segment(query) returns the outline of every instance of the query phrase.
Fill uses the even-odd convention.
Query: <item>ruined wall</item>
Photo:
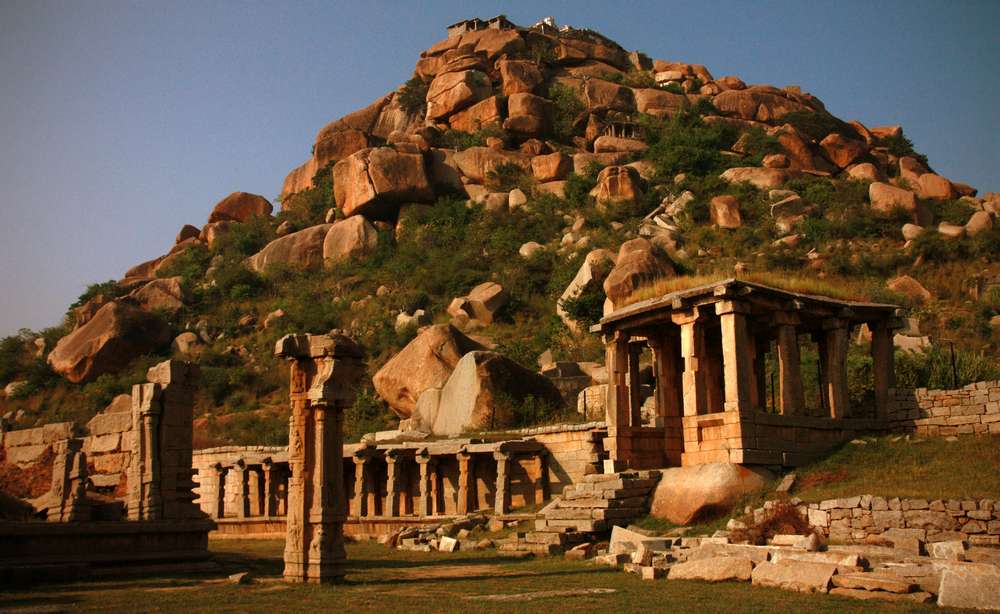
[[[964,434],[1000,434],[1000,381],[982,381],[954,390],[902,389],[891,390],[888,410],[889,426],[892,431],[912,433],[923,436],[948,436]]]
[[[103,410],[92,418],[87,425],[89,434],[84,440],[83,450],[87,455],[88,464],[91,469],[89,478],[96,491],[123,498],[127,491],[127,476],[131,455],[132,435],[131,395],[124,394],[118,396]]]
[[[799,505],[799,509],[806,515],[811,526],[818,532],[832,541],[853,543],[876,542],[880,539],[891,541],[914,540],[929,542],[964,540],[973,545],[1000,546],[1000,501],[990,499],[976,500],[937,500],[885,498],[868,494]],[[773,502],[767,502],[765,507],[754,511],[755,517],[763,515]]]
[[[232,467],[240,459],[251,465],[259,464],[266,458],[272,458],[274,462],[287,463],[287,446],[222,446],[193,451],[192,464],[195,473],[192,479],[195,483],[194,492],[197,498],[196,502],[206,514],[214,515],[214,510],[210,509],[214,501],[214,490],[216,486],[213,479],[209,477],[213,475],[213,465],[220,464],[225,467]],[[234,476],[224,482],[224,501],[227,510],[235,510],[238,502],[238,485]]]
[[[600,466],[603,459],[603,440],[606,436],[606,425],[602,422],[592,422],[582,424],[539,427],[517,431],[518,436],[531,437],[544,445],[549,452],[548,461],[548,472],[550,492],[553,496],[561,493],[566,486],[580,481],[584,475],[601,472]]]
[[[68,422],[48,424],[40,427],[10,431],[3,434],[2,438],[6,461],[23,468],[39,461],[45,456],[47,452],[51,452],[53,444],[69,439],[72,435],[72,423]]]

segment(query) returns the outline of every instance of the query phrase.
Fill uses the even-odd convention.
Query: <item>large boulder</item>
[[[474,183],[479,184],[484,182],[488,174],[502,164],[516,164],[530,173],[531,169],[530,158],[522,154],[511,152],[498,151],[488,147],[477,146],[453,153],[453,160],[461,174]]]
[[[559,152],[549,154],[539,155],[532,158],[531,163],[532,174],[536,180],[542,183],[552,181],[563,180],[573,169],[573,159],[565,153]]]
[[[691,104],[685,95],[652,88],[634,89],[634,96],[638,112],[660,117],[673,115]]]
[[[645,238],[637,238],[625,242],[621,245],[613,268],[603,282],[603,287],[608,298],[615,307],[621,307],[637,289],[654,283],[658,280],[675,276],[675,270],[673,264],[662,250]]]
[[[183,308],[188,298],[182,282],[182,277],[176,276],[174,277],[155,279],[130,293],[129,297],[137,306],[146,311],[157,311],[176,312]]]
[[[259,273],[264,272],[269,266],[280,263],[298,268],[307,268],[318,264],[322,262],[324,250],[324,241],[333,224],[323,224],[304,229],[276,239],[268,244],[260,251],[247,259],[246,264],[250,269]]]
[[[740,209],[740,204],[737,198],[731,195],[720,195],[712,198],[709,204],[711,223],[719,228],[726,229],[733,229],[741,227],[742,223]]]
[[[748,182],[760,189],[768,189],[777,188],[791,178],[792,174],[788,170],[779,168],[741,167],[735,167],[727,170],[720,175],[722,179],[730,183]]]
[[[610,272],[615,263],[615,255],[607,249],[596,249],[587,254],[576,275],[564,291],[557,302],[556,312],[569,329],[575,332],[581,332],[579,323],[572,319],[563,306],[563,302],[575,299],[585,292],[596,287],[600,289],[600,285]]]
[[[606,202],[636,202],[642,195],[642,183],[640,175],[636,169],[626,166],[610,166],[601,170],[597,178],[597,184],[591,193],[599,203]]]
[[[822,148],[828,159],[841,169],[845,169],[868,151],[864,141],[853,139],[849,139],[838,133],[831,133],[824,138],[820,143],[820,147]]]
[[[946,178],[933,173],[925,173],[919,176],[916,187],[919,196],[926,199],[947,200],[956,198],[957,194],[952,182]]]
[[[374,251],[378,245],[378,233],[374,226],[363,216],[356,215],[332,224],[323,241],[323,257],[325,261],[333,263],[362,257]]]
[[[498,353],[487,351],[473,351],[462,357],[441,390],[438,406],[433,420],[432,434],[455,436],[469,429],[492,429],[509,427],[517,424],[519,406],[531,397],[536,401],[559,407],[562,403],[561,395],[549,379],[525,368]]]
[[[452,115],[449,119],[450,126],[456,130],[472,133],[490,125],[499,126],[503,121],[503,109],[497,96],[492,96]]]
[[[463,355],[485,348],[448,324],[427,327],[373,376],[374,387],[380,396],[399,417],[408,419],[414,410],[421,393],[428,389],[442,387]]]
[[[372,219],[391,219],[395,217],[401,204],[409,202],[427,202],[433,200],[434,194],[428,178],[423,155],[416,153],[407,153],[388,147],[381,147],[360,151],[337,163],[333,168],[335,200],[345,216],[364,215]]]
[[[765,469],[726,463],[705,464],[663,469],[660,481],[652,497],[650,515],[679,525],[684,525],[725,513],[744,496],[761,489],[775,476]]]
[[[872,209],[882,215],[890,215],[899,210],[903,210],[911,215],[915,224],[922,226],[929,226],[933,220],[933,214],[916,199],[916,195],[908,190],[880,182],[873,182],[869,187],[869,197]]]
[[[262,196],[243,192],[234,192],[215,205],[208,219],[208,223],[223,221],[245,222],[255,217],[267,217],[271,215],[273,208],[272,204]]]
[[[779,90],[764,86],[755,86],[745,89],[724,91],[712,99],[714,106],[725,114],[733,115],[742,119],[766,122],[777,120],[791,112],[807,109],[806,105],[785,95]]]
[[[543,82],[544,78],[538,65],[534,62],[523,60],[513,60],[501,59],[497,64],[503,84],[503,95],[508,96],[519,93],[530,93]]]
[[[886,285],[889,290],[904,295],[907,299],[916,304],[927,302],[933,299],[932,293],[925,288],[920,282],[908,275],[901,275],[889,280]]]
[[[321,139],[317,140],[314,147],[313,166],[316,170],[323,168],[327,165],[345,158],[369,146],[369,140],[366,133],[358,129],[349,128],[325,133]],[[312,180],[312,175],[307,179]]]
[[[124,303],[112,302],[106,304],[85,324],[59,340],[47,359],[52,369],[73,383],[89,381],[103,374],[117,372],[139,356],[159,349],[171,341],[170,327],[157,316]]]
[[[427,104],[427,120],[442,119],[474,103],[487,98],[493,94],[489,78],[486,74],[478,70],[465,70],[438,75],[430,84],[426,98]]]

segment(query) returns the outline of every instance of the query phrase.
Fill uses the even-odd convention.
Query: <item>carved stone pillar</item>
[[[672,315],[673,322],[680,326],[681,338],[681,353],[684,363],[684,371],[682,375],[683,399],[683,408],[684,416],[693,416],[705,413],[707,404],[707,396],[704,365],[704,338],[703,325],[700,321],[696,309],[688,313],[676,313]]]
[[[415,459],[419,467],[419,500],[417,508],[417,513],[424,518],[433,514],[432,486],[433,474],[433,458],[425,448],[416,455]]]
[[[132,386],[132,457],[128,474],[129,493],[128,516],[130,520],[197,519],[206,517],[195,503],[192,461],[193,411],[193,398],[199,371],[197,366],[185,362],[168,360],[149,369],[147,373],[149,383]]]
[[[779,399],[778,404],[779,412],[783,415],[799,415],[803,413],[805,405],[804,393],[801,372],[801,362],[797,330],[798,319],[793,315],[779,312],[774,315],[777,328],[777,351],[779,378]]]
[[[720,319],[722,339],[725,398],[725,410],[744,412],[752,409],[753,364],[752,355],[754,348],[748,329],[746,314],[749,308],[737,301],[722,301],[716,304],[716,312]]]
[[[239,459],[235,464],[233,468],[236,490],[236,517],[242,520],[247,518],[250,513],[248,469],[243,459]]]
[[[265,459],[262,464],[263,480],[263,505],[262,514],[265,519],[270,519],[276,512],[276,500],[275,491],[274,468],[271,459]]]
[[[398,517],[400,514],[400,477],[399,473],[402,469],[400,460],[399,450],[391,449],[386,452],[387,473],[386,494],[386,503],[384,509],[384,514],[391,517]]]
[[[470,512],[470,492],[471,494],[470,482],[472,478],[470,468],[471,470],[472,455],[463,449],[457,454],[457,458],[459,466],[459,474],[457,500],[457,513],[463,515]]]
[[[363,372],[362,350],[353,340],[336,332],[329,335],[288,335],[277,342],[275,354],[290,361],[290,393],[292,410],[289,435],[289,483],[284,576],[287,581],[321,583],[338,581],[344,574],[343,564],[345,557],[343,530],[347,509],[343,477],[343,411],[354,402],[354,389]]]
[[[212,473],[211,475],[214,491],[208,491],[209,498],[208,513],[212,518],[219,519],[224,518],[225,512],[225,497],[226,477],[227,469],[220,464],[222,463],[217,463],[211,467]]]
[[[367,454],[355,454],[353,458],[355,465],[355,478],[353,507],[354,515],[360,518],[370,515],[370,510],[368,506],[368,496],[367,487],[368,481],[367,474],[369,470],[370,458]]]
[[[497,463],[497,472],[494,509],[497,515],[506,515],[510,510],[510,494],[509,490],[510,484],[510,454],[503,452],[495,452],[494,457]]]
[[[849,412],[849,395],[847,377],[847,354],[849,339],[847,324],[843,320],[832,319],[824,321],[825,341],[823,349],[823,365],[824,387],[831,418],[846,418]]]
[[[86,501],[86,483],[88,478],[86,456],[82,449],[82,441],[78,439],[70,439],[57,443],[54,447],[54,459],[52,469],[51,492],[53,496],[53,505],[47,509],[46,519],[50,522],[78,522],[90,520],[91,511]]]
[[[629,343],[627,347],[629,403],[628,412],[628,426],[638,428],[643,426],[641,413],[642,397],[642,391],[640,379],[640,370],[639,365],[642,347],[641,343]]]
[[[894,330],[890,324],[885,322],[869,324],[872,335],[871,348],[871,354],[873,362],[873,383],[876,406],[876,417],[880,420],[888,420],[889,389],[895,387],[894,362],[894,346],[893,342]]]
[[[606,340],[606,362],[609,379],[606,407],[606,416],[609,429],[616,429],[620,427],[629,427],[629,411],[630,397],[628,389],[628,337],[618,332],[613,338]]]

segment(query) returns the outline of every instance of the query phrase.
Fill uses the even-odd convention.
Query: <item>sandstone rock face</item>
[[[969,219],[965,226],[965,232],[970,236],[975,236],[980,233],[989,230],[993,228],[993,218],[987,211],[976,211]]]
[[[498,353],[487,351],[474,351],[463,356],[442,388],[432,431],[435,435],[457,435],[468,429],[501,428],[514,425],[517,421],[516,408],[512,404],[520,403],[531,397],[554,406],[561,406],[562,400],[557,389],[547,378],[525,368]]]
[[[846,171],[849,178],[860,181],[874,182],[877,181],[883,181],[884,177],[874,164],[865,162],[853,165],[847,168]]]
[[[914,223],[923,226],[928,226],[932,221],[932,214],[917,202],[916,196],[913,192],[884,183],[874,182],[869,187],[869,198],[873,209],[884,215],[892,214],[895,210],[901,209],[913,215]]]
[[[916,303],[923,303],[933,299],[933,295],[921,284],[915,279],[907,275],[903,275],[893,278],[887,282],[887,288],[893,291],[904,295],[912,301]]]
[[[652,497],[650,514],[658,518],[665,519],[679,525],[685,525],[726,512],[745,495],[764,487],[775,476],[765,469],[725,463],[710,463],[685,467],[676,467],[663,470],[660,481]]]
[[[331,163],[345,158],[369,146],[369,141],[366,133],[357,129],[349,128],[324,134],[322,139],[317,140],[314,147],[313,165],[315,169],[313,173]],[[312,180],[311,176],[307,179]]]
[[[556,312],[570,330],[577,332],[581,332],[580,324],[571,318],[564,308],[563,303],[578,297],[585,291],[589,290],[602,282],[615,264],[615,255],[610,251],[603,249],[597,249],[587,254],[576,275],[564,291],[557,302]]]
[[[750,581],[753,568],[753,563],[749,558],[722,556],[695,560],[679,563],[670,568],[668,578],[672,580],[698,580],[711,582],[732,581]]]
[[[510,96],[508,102],[508,118],[503,122],[504,129],[522,136],[541,136],[545,131],[548,123],[547,119],[550,113],[551,103],[545,98],[528,93],[517,93]]]
[[[188,296],[182,285],[183,278],[178,276],[167,278],[155,279],[130,293],[129,297],[142,309],[146,311],[155,311],[160,310],[170,312],[176,312],[183,308]]]
[[[573,169],[573,163],[572,158],[561,152],[557,152],[551,154],[539,155],[532,158],[531,163],[532,174],[537,181],[542,182],[546,182],[564,179]]]
[[[406,153],[387,147],[361,150],[338,163],[333,167],[335,200],[346,217],[359,214],[374,219],[394,218],[400,205],[405,202],[426,202],[432,200],[434,196],[427,174],[423,156],[418,153]]]
[[[846,168],[864,154],[867,150],[865,143],[854,139],[849,139],[838,133],[831,133],[824,138],[820,143],[820,147],[822,148],[828,159],[840,168]]]
[[[244,222],[255,217],[266,217],[271,215],[273,207],[269,201],[261,196],[243,192],[234,192],[215,205],[208,219],[208,223],[227,221]]]
[[[734,196],[728,195],[723,195],[712,198],[710,202],[710,216],[712,224],[720,228],[727,229],[733,229],[738,228],[742,225],[739,205],[739,201]]]
[[[636,201],[642,194],[641,178],[635,169],[625,166],[610,166],[603,169],[597,177],[597,184],[590,194],[599,202],[623,202]]]
[[[788,180],[791,176],[788,170],[776,168],[740,167],[735,167],[727,170],[719,176],[724,180],[731,183],[748,182],[760,189],[771,189],[779,186]]]
[[[462,356],[470,352],[484,349],[481,345],[470,339],[450,325],[434,325],[424,330],[375,374],[373,381],[375,389],[381,397],[400,418],[409,418],[422,392],[430,388],[439,388],[443,386]]]
[[[486,74],[478,70],[466,70],[457,72],[440,74],[432,81],[427,94],[427,119],[432,120],[441,119],[474,103],[489,97],[492,92],[489,79]]]
[[[328,262],[338,262],[362,257],[370,253],[378,247],[378,234],[374,226],[360,214],[332,224],[323,241],[323,259]]]
[[[616,307],[620,307],[638,288],[651,284],[660,279],[672,277],[676,274],[673,265],[664,253],[647,239],[639,238],[624,242],[619,250],[614,267],[603,282],[603,287],[608,298]]]
[[[324,242],[327,234],[333,225],[329,224],[323,224],[304,229],[277,239],[271,242],[256,254],[250,257],[246,261],[248,268],[259,273],[264,272],[269,266],[279,263],[301,268],[306,268],[320,264],[323,258]]]
[[[531,61],[515,60],[499,60],[497,64],[503,83],[503,95],[508,96],[518,93],[531,93],[544,79],[538,65]]]
[[[652,88],[636,89],[634,93],[636,107],[639,112],[660,117],[668,117],[674,115],[690,103],[685,95]]]
[[[456,130],[472,133],[491,125],[499,126],[503,120],[503,111],[497,96],[493,96],[471,106],[464,110],[456,113],[449,118],[450,126]]]
[[[102,374],[116,372],[139,356],[156,350],[170,342],[170,327],[158,317],[123,303],[112,302],[105,305],[86,323],[61,339],[49,355],[47,360],[52,369],[74,384],[91,380]]]

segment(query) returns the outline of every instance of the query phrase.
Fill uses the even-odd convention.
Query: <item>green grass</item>
[[[810,502],[826,499],[865,494],[889,497],[937,499],[994,498],[1000,491],[1000,436],[964,436],[952,442],[937,438],[906,441],[895,437],[878,438],[864,445],[846,444],[822,461],[800,470],[792,494]]]
[[[505,559],[492,550],[463,553],[414,553],[391,550],[373,543],[349,544],[346,583],[334,586],[288,585],[280,582],[282,541],[231,541],[211,542],[224,571],[211,577],[178,577],[110,580],[101,582],[45,585],[0,592],[2,607],[81,611],[290,612],[306,611],[391,612],[538,612],[554,606],[569,611],[647,612],[652,611],[749,612],[789,611],[830,612],[867,612],[873,608],[869,603],[824,595],[804,594],[752,587],[749,583],[707,583],[663,580],[646,583],[636,576],[582,562],[568,562],[559,557],[520,561]],[[614,593],[551,597],[532,600],[497,602],[468,599],[473,596],[597,588],[614,589]],[[225,574],[250,570],[261,580],[253,586],[237,586],[225,583]],[[881,611],[931,611],[933,606],[878,604]]]

